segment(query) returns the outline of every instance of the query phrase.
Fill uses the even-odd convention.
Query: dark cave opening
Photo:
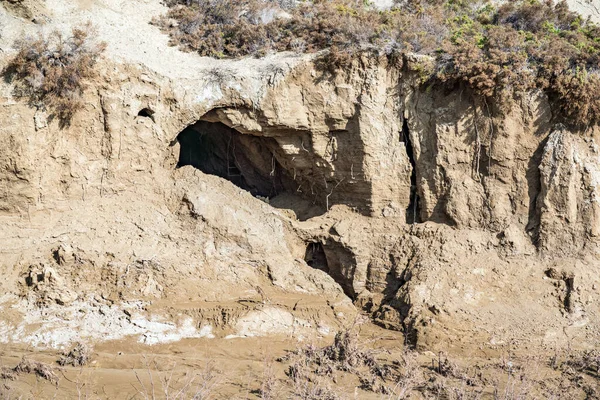
[[[208,174],[215,175],[228,180],[237,186],[249,192],[253,195],[269,198],[294,190],[294,182],[285,169],[279,163],[275,154],[277,146],[275,139],[242,134],[236,130],[218,122],[199,121],[182,131],[177,138],[180,145],[180,153],[177,168],[190,165]]]
[[[143,108],[138,112],[137,116],[145,118],[150,118],[153,122],[154,120],[154,116],[155,112],[152,109],[148,108]]]
[[[314,241],[307,242],[304,259],[310,267],[323,271],[332,277],[341,287],[344,292],[350,299],[355,300],[357,295],[353,285],[353,281],[357,263],[356,258],[352,250],[337,242],[329,240],[325,243],[321,243],[318,239],[313,239]]]
[[[329,273],[329,268],[325,251],[322,244],[317,242],[308,243],[305,253],[305,257],[304,258],[307,264],[313,268]]]
[[[417,183],[417,178],[416,163],[414,157],[414,152],[411,140],[408,122],[408,118],[404,118],[401,135],[401,140],[405,145],[408,158],[412,168],[410,180],[410,200],[406,212],[406,224],[413,224],[422,222],[420,218],[420,212],[419,197]]]

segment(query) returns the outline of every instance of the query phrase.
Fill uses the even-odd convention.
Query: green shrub
[[[534,89],[544,89],[552,102],[558,118],[573,126],[582,126],[600,122],[600,99],[598,95],[598,70],[600,66],[599,28],[589,21],[585,21],[578,15],[569,11],[564,1],[557,3],[528,0],[507,3],[497,9],[492,23],[483,20],[473,13],[474,21],[465,34],[461,34],[459,39],[445,41],[436,78],[447,83],[465,82],[476,94],[486,97],[504,97]]]
[[[104,43],[95,43],[92,39],[95,30],[88,24],[73,29],[71,35],[66,37],[57,31],[46,37],[40,36],[36,38],[26,37],[16,42],[18,53],[9,63],[4,72],[4,76],[16,82],[15,95],[27,97],[31,105],[43,109],[49,110],[51,118],[57,117],[62,125],[68,124],[75,113],[83,107],[83,92],[86,86],[85,81],[96,76],[95,66],[105,47]]]

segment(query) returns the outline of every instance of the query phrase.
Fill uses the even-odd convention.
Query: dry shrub
[[[348,372],[352,372],[361,367],[369,367],[376,364],[373,350],[367,348],[364,344],[360,342],[358,332],[354,329],[348,329],[343,331],[339,331],[335,336],[333,344],[322,348],[312,345],[308,345],[300,348],[284,359],[292,358],[296,362],[315,366],[315,372],[321,375],[331,375],[336,370]],[[291,364],[289,375],[294,375],[295,362]]]
[[[359,378],[361,389],[386,395],[390,398],[399,399],[407,399],[426,382],[423,371],[418,361],[418,353],[405,348],[400,358],[390,365],[377,358],[374,350],[368,348],[368,344],[360,341],[356,329],[352,328],[337,333],[333,344],[321,348],[311,345],[302,347],[285,357],[290,363],[287,374],[293,381],[295,394],[301,398],[335,398],[327,379],[336,382],[335,371],[341,371],[353,374]]]
[[[13,369],[5,368],[7,367],[4,367],[0,368],[0,379],[3,380],[15,380],[17,377],[15,372]]]
[[[347,59],[364,50],[374,50],[389,54],[406,50],[433,55],[449,32],[445,22],[446,15],[443,9],[427,6],[428,14],[422,15],[423,5],[415,5],[383,11],[377,9],[368,2],[361,0],[316,0],[308,2],[291,3],[282,8],[282,1],[268,0],[172,0],[168,4],[171,8],[168,14],[154,22],[170,34],[173,43],[204,56],[223,57],[236,57],[248,55],[260,56],[271,51],[315,52],[329,48],[333,54],[331,61],[347,66]]]
[[[319,362],[317,358],[318,354],[314,352],[307,352],[301,351],[294,354],[290,359],[291,363],[287,373],[292,380],[293,384],[293,393],[296,398],[307,400],[317,400],[321,399],[328,400],[338,400],[338,396],[324,376],[314,371],[314,364]]]
[[[26,37],[17,41],[15,45],[18,50],[17,54],[9,63],[3,74],[8,78],[16,82],[15,95],[29,98],[30,105],[50,111],[50,118],[57,117],[63,126],[68,124],[76,112],[83,108],[83,93],[86,87],[86,81],[96,76],[95,66],[106,45],[102,43],[96,43],[93,39],[96,32],[90,23],[73,29],[71,35],[65,36],[56,30],[48,36]]]
[[[67,352],[64,352],[61,357],[57,362],[60,366],[71,365],[76,367],[79,366],[83,366],[87,364],[91,361],[92,349],[86,345],[82,343],[77,343],[72,349]]]
[[[598,123],[598,116],[600,116],[600,102],[598,94],[600,93],[600,71],[577,70],[563,73],[557,76],[551,89],[551,96],[555,99],[558,109],[562,110],[563,115],[572,122],[578,122],[574,125],[586,125],[594,123]]]
[[[600,97],[594,95],[600,86],[598,75],[600,68],[600,27],[569,10],[565,1],[518,0],[499,3],[483,0],[397,0],[394,8],[382,12],[363,0],[317,0],[287,4],[284,11],[279,0],[171,0],[169,14],[155,22],[171,35],[173,43],[204,56],[220,57],[260,56],[275,51],[315,52],[326,49],[322,65],[333,71],[351,68],[358,53],[369,51],[397,58],[400,53],[414,52],[434,56],[438,64],[435,71],[420,79],[427,87],[442,83],[450,86],[465,85],[477,96],[508,100],[526,91],[540,89],[546,91],[561,122],[580,127],[600,122]]]
[[[535,384],[527,375],[523,373],[517,374],[509,374],[507,378],[507,382],[503,385],[496,383],[494,390],[494,400],[525,400],[534,398]]]
[[[176,363],[171,368],[165,369],[161,368],[157,362],[148,360],[146,356],[143,356],[143,365],[146,371],[146,380],[135,371],[135,375],[139,386],[133,385],[137,391],[141,398],[148,400],[165,399],[182,400],[192,399],[196,400],[212,398],[217,391],[217,387],[221,384],[222,378],[222,373],[216,369],[214,362],[210,361],[202,367],[192,371],[187,370],[182,375],[176,373]]]
[[[336,380],[335,371],[342,371],[356,375],[359,379],[363,389],[386,394],[392,393],[385,380],[391,375],[390,369],[375,358],[375,351],[369,348],[359,340],[358,331],[354,327],[337,333],[332,344],[324,347],[319,347],[312,345],[302,346],[279,361],[291,361],[286,374],[292,379],[295,396],[304,399],[335,399],[340,396],[331,389],[330,382]]]
[[[440,352],[436,360],[432,360],[431,370],[434,374],[430,376],[429,381],[423,386],[426,391],[432,393],[438,398],[445,398],[451,400],[477,400],[482,398],[483,384],[480,379],[471,376],[455,362],[442,352]]]
[[[425,382],[423,371],[417,359],[418,355],[417,353],[405,348],[399,360],[394,363],[395,369],[395,379],[396,383],[389,390],[391,397],[400,400],[410,398],[412,392],[423,385]]]
[[[383,47],[381,42],[392,42],[396,40],[394,29],[395,20],[390,18],[390,14],[375,12],[373,8],[358,0],[315,1],[314,3],[299,3],[295,8],[288,5],[285,13],[278,1],[248,0],[244,1],[230,0],[198,0],[193,2],[185,1],[175,1],[169,2],[172,8],[166,16],[154,22],[170,33],[173,43],[206,56],[219,57],[237,57],[247,55],[261,56],[270,51],[279,51],[314,52],[331,47],[339,57],[354,53],[358,50],[374,46]]]
[[[48,364],[42,362],[32,361],[28,359],[24,358],[17,365],[13,370],[16,374],[26,373],[29,374],[33,374],[54,384],[58,384],[59,380],[54,368]]]
[[[572,369],[579,372],[584,372],[595,376],[600,378],[600,350],[590,350],[588,351],[578,352],[570,354],[569,355],[564,364],[565,369],[571,368]]]
[[[479,96],[510,99],[513,95],[535,89],[545,90],[554,104],[554,109],[563,122],[573,126],[580,127],[600,122],[600,98],[594,95],[600,87],[598,72],[600,65],[599,27],[569,10],[565,2],[519,0],[505,3],[497,9],[489,5],[464,11],[451,19],[451,36],[445,40],[442,53],[439,57],[438,79],[452,85],[458,82],[466,83]]]
[[[268,40],[270,36],[276,32],[276,26],[270,24],[268,17],[280,7],[276,3],[256,1],[212,0],[202,0],[198,1],[172,1],[168,3],[172,8],[166,18],[159,19],[154,22],[170,32],[174,43],[180,45],[184,48],[195,51],[202,55],[220,58],[227,56],[233,57],[250,54],[262,54],[269,45]]]
[[[355,336],[340,332],[334,344],[324,347],[304,346],[285,357],[290,363],[288,375],[293,381],[293,390],[296,398],[310,399],[321,398],[335,398],[335,388],[339,397],[344,394],[339,391],[340,377],[335,375],[335,371],[346,371],[356,375],[360,380],[362,389],[383,394],[382,398],[393,399],[408,399],[417,397],[456,400],[477,400],[487,398],[499,400],[522,400],[540,398],[556,400],[582,398],[582,393],[589,398],[597,398],[600,392],[598,384],[598,370],[600,366],[600,357],[598,351],[570,353],[560,365],[563,375],[554,378],[545,371],[546,359],[542,356],[528,356],[521,358],[504,357],[461,366],[442,352],[435,358],[430,366],[424,366],[419,361],[419,353],[406,348],[391,365],[385,365],[380,358],[374,359],[370,350],[354,340]],[[366,353],[367,363],[360,362],[355,355]]]
[[[272,400],[280,398],[279,391],[279,386],[275,374],[274,365],[272,360],[265,361],[265,368],[263,372],[263,376],[260,389],[258,391],[262,400]]]
[[[335,336],[333,344],[324,348],[322,351],[325,359],[329,360],[335,365],[337,369],[344,371],[352,371],[361,366],[371,366],[376,364],[373,350],[367,349],[364,344],[360,343],[358,332],[352,329],[338,332]]]

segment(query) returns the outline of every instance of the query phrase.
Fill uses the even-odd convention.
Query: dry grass
[[[261,386],[258,392],[262,400],[274,400],[280,398],[281,394],[281,388],[276,377],[275,366],[273,360],[266,360],[262,378]]]
[[[55,368],[48,364],[23,358],[14,368],[13,370],[17,375],[25,373],[28,374],[34,374],[39,377],[48,381],[56,385],[59,383],[59,378],[55,370]]]
[[[91,23],[83,26],[74,28],[68,37],[55,30],[50,36],[25,37],[16,42],[17,54],[9,63],[3,73],[6,79],[15,82],[15,95],[28,98],[30,105],[40,109],[48,110],[51,118],[57,118],[62,126],[68,125],[74,114],[84,107],[83,94],[86,87],[86,82],[96,76],[95,66],[106,45],[102,43],[96,43],[94,39],[96,33]]]
[[[138,385],[133,385],[140,397],[146,400],[155,400],[159,399],[172,400],[201,400],[211,398],[216,392],[221,382],[221,374],[216,368],[214,362],[209,362],[201,369],[185,372],[182,377],[176,374],[176,364],[171,368],[165,370],[160,368],[156,361],[149,361],[144,355],[143,362],[146,377],[135,372]]]

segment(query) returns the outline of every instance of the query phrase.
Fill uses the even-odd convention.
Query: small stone
[[[47,117],[46,113],[42,111],[37,111],[34,116],[35,130],[38,131],[43,129],[47,127]]]

